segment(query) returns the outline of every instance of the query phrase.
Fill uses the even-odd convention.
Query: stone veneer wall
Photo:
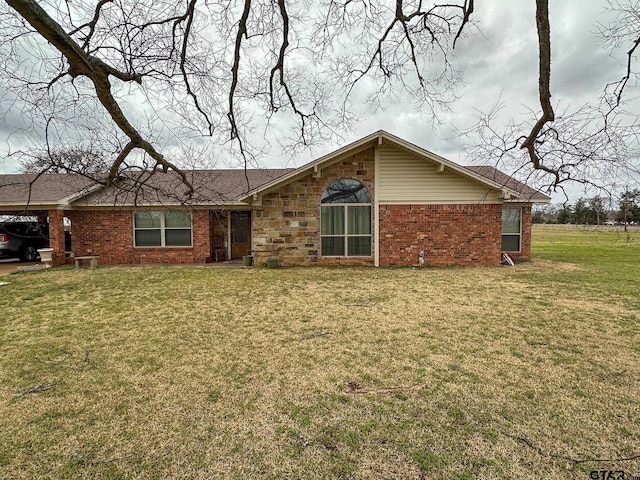
[[[125,264],[158,263],[174,264],[181,263],[205,263],[211,255],[210,240],[210,218],[209,211],[203,210],[193,210],[192,215],[192,235],[193,243],[192,247],[133,247],[133,215],[131,210],[66,211],[66,216],[71,219],[72,242],[72,250],[77,257],[88,254],[99,255],[101,264]]]
[[[501,218],[502,204],[433,204],[431,205],[380,205],[380,266],[418,264],[419,251],[424,251],[426,265],[499,265],[501,260]]]
[[[321,178],[312,178],[311,174],[262,197],[262,210],[253,211],[253,251],[255,264],[261,264],[272,256],[277,257],[281,265],[373,265],[373,256],[363,257],[338,257],[324,258],[320,256],[320,198],[322,193],[330,183],[341,178],[352,178],[361,182],[369,189],[372,199],[374,195],[374,150],[370,149],[354,155],[323,169]],[[374,236],[372,232],[372,246]]]

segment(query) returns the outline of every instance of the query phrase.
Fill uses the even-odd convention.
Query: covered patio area
[[[212,261],[216,262],[232,260],[240,260],[244,256],[250,254],[252,249],[251,235],[252,229],[252,210],[218,210],[211,211],[210,218],[210,224],[212,252]]]

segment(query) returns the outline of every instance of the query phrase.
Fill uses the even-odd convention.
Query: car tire
[[[34,245],[27,244],[21,249],[20,256],[20,260],[23,261],[29,262],[37,260],[39,256],[37,249]]]

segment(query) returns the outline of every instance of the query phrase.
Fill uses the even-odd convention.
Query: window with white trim
[[[521,251],[522,211],[521,207],[503,207],[502,212],[502,242],[501,247],[502,251],[513,252],[517,252]]]
[[[138,211],[134,212],[134,246],[139,247],[192,247],[192,220],[191,213],[187,212],[186,211]]]
[[[371,256],[372,240],[371,197],[366,187],[357,180],[345,178],[334,181],[323,193],[321,199],[321,256]]]

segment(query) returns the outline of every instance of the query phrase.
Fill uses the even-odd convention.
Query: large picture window
[[[321,256],[371,256],[371,233],[372,229],[371,212],[371,197],[366,187],[356,180],[343,178],[332,183],[323,193],[321,199]]]
[[[192,246],[192,222],[190,212],[174,211],[139,211],[134,213],[134,245],[137,247],[163,247]]]
[[[502,212],[502,243],[501,247],[502,251],[513,252],[519,252],[521,249],[521,223],[522,209],[519,207],[503,207]]]

